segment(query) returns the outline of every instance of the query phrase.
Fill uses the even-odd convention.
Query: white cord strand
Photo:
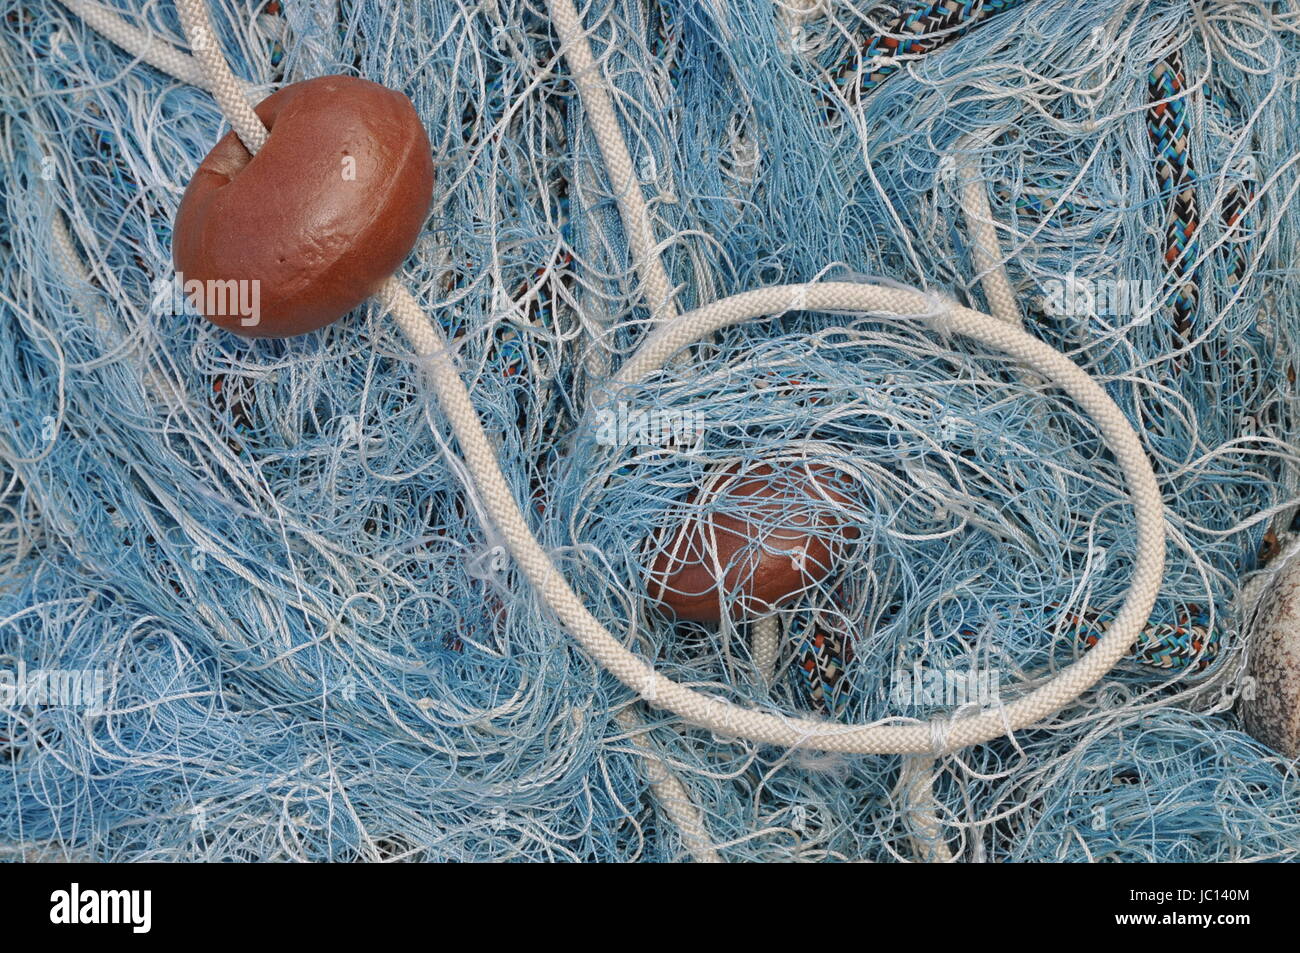
[[[184,82],[204,89],[208,89],[208,80],[200,63],[165,41],[129,24],[107,8],[84,0],[61,0],[64,6],[112,43],[158,69]]]
[[[649,213],[615,109],[582,27],[579,15],[571,0],[548,0],[548,6],[566,60],[603,160],[627,235],[634,266],[643,284],[645,299],[654,317],[676,317],[673,286],[658,252]]]
[[[245,85],[235,77],[219,47],[208,13],[205,0],[178,0],[177,4],[184,30],[193,52],[208,80],[207,88],[217,102],[222,112],[250,154],[256,154],[267,141],[267,129],[249,104],[245,94]]]
[[[774,676],[779,658],[782,633],[782,624],[779,616],[774,614],[756,620],[751,624],[752,654],[755,667],[764,684],[770,684]]]
[[[684,846],[696,863],[723,863],[722,858],[714,847],[701,812],[681,780],[670,771],[663,757],[654,751],[649,742],[639,736],[645,730],[641,721],[631,707],[626,707],[615,716],[619,725],[625,729],[644,762],[646,777],[654,797],[678,831]]]
[[[956,859],[943,836],[943,829],[937,815],[938,803],[933,794],[933,776],[937,760],[928,754],[903,756],[896,792],[906,806],[905,819],[910,827],[913,850],[920,860],[927,863],[953,863]]]
[[[1022,323],[1022,314],[1011,286],[982,176],[975,157],[975,148],[988,145],[1000,131],[1000,127],[965,135],[958,139],[955,146],[960,155],[958,169],[961,197],[960,205],[966,222],[975,270],[987,298],[991,315],[1018,326]]]

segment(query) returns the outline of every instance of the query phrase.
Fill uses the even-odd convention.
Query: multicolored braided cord
[[[1184,342],[1191,330],[1199,298],[1199,278],[1195,264],[1197,253],[1197,233],[1200,221],[1196,191],[1196,179],[1189,148],[1190,115],[1188,98],[1184,95],[1185,85],[1181,54],[1174,52],[1154,65],[1147,76],[1151,104],[1148,110],[1148,132],[1155,154],[1156,170],[1161,192],[1168,199],[1163,252],[1174,286],[1166,304],[1172,312],[1175,331]]]
[[[884,80],[899,70],[907,57],[916,57],[932,52],[990,17],[1020,5],[1026,0],[939,0],[902,15],[884,32],[869,35],[861,48],[861,61],[870,66],[870,72],[862,74],[851,91],[856,99],[876,89]],[[859,76],[857,64],[849,58],[834,75],[836,85],[843,90]]]
[[[813,709],[821,714],[840,715],[848,698],[843,674],[854,656],[851,637],[837,626],[829,624],[823,613],[816,610],[809,610],[793,615],[788,625],[788,637],[798,648],[798,673]]]
[[[1219,630],[1210,628],[1210,617],[1208,609],[1198,604],[1188,604],[1178,613],[1174,622],[1151,622],[1143,630],[1131,653],[1134,660],[1149,666],[1165,669],[1182,670],[1194,667],[1198,671],[1207,667],[1220,652]],[[1109,628],[1111,619],[1092,609],[1068,616],[1066,621],[1074,627],[1083,645],[1090,649]]]

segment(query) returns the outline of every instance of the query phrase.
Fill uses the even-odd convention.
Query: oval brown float
[[[172,255],[188,296],[193,288],[204,293],[199,309],[211,322],[243,336],[286,337],[306,333],[331,323],[355,308],[398,268],[415,243],[432,202],[433,168],[428,137],[412,104],[404,94],[361,78],[331,75],[292,84],[267,97],[255,109],[270,131],[265,145],[252,157],[233,132],[222,138],[203,160],[187,189],[176,215]],[[231,290],[242,296],[237,307],[229,305]],[[255,300],[257,315],[247,313]]]
[[[707,515],[687,519],[667,540],[662,532],[655,540],[657,552],[650,572],[649,594],[667,614],[679,620],[718,624],[722,614],[720,593],[730,594],[733,617],[756,616],[788,602],[832,573],[841,545],[859,534],[841,507],[850,503],[850,482],[844,473],[826,464],[793,462],[776,465],[762,463],[743,471],[733,465],[687,500],[694,504],[703,492],[717,502]]]

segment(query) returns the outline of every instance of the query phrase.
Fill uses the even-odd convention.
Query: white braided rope
[[[752,653],[755,668],[764,683],[771,683],[776,671],[780,653],[780,644],[782,636],[782,624],[779,616],[774,614],[755,620],[751,625]]]
[[[973,262],[989,305],[990,315],[1019,326],[1022,316],[1005,267],[1005,262],[984,184],[974,153],[977,147],[986,145],[995,138],[1000,127],[964,135],[956,141],[955,147],[961,154],[958,167],[961,209],[966,222]]]
[[[673,287],[657,250],[649,212],[609,93],[582,27],[579,15],[571,0],[548,0],[548,6],[588,122],[595,136],[627,236],[634,265],[642,281],[644,296],[654,317],[672,317],[677,314],[673,301]]]
[[[927,863],[953,863],[956,859],[944,838],[942,825],[938,818],[938,802],[934,795],[932,779],[937,759],[928,754],[906,755],[902,760],[896,791],[907,808],[903,817],[912,831],[911,838],[914,852],[918,859]]]
[[[185,33],[193,53],[207,78],[207,88],[217,102],[223,114],[250,153],[255,155],[267,141],[267,130],[245,97],[245,85],[235,77],[219,47],[204,0],[178,0],[177,5]]]
[[[178,50],[172,45],[129,24],[110,10],[87,0],[61,0],[62,4],[111,42],[147,63],[191,85],[207,89],[208,80],[199,62]]]
[[[645,773],[653,795],[681,836],[683,845],[696,863],[723,863],[722,859],[713,844],[701,812],[682,781],[670,771],[663,757],[655,751],[649,742],[639,736],[645,729],[641,720],[631,707],[626,707],[615,716],[617,723],[627,731],[632,742],[643,760]]]

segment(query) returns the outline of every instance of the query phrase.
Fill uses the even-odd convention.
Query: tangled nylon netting
[[[689,793],[724,860],[914,859],[900,757],[815,755],[717,737],[639,705],[642,721],[617,720],[636,699],[589,660],[516,573],[482,510],[404,343],[373,304],[321,333],[282,342],[240,340],[172,306],[170,227],[187,178],[223,128],[210,94],[135,60],[59,5],[0,0],[4,12],[0,336],[0,670],[93,671],[103,676],[103,703],[0,705],[0,857],[121,859],[680,860],[684,842],[648,789],[643,753],[650,745]],[[1026,327],[1100,379],[1147,444],[1169,512],[1169,564],[1151,624],[1128,662],[1052,721],[934,762],[934,812],[951,852],[967,860],[1293,860],[1300,851],[1300,784],[1294,765],[1240,732],[1233,706],[1244,680],[1240,590],[1278,546],[1297,498],[1296,393],[1300,17],[1277,4],[1056,0],[865,7],[846,3],[595,0],[581,15],[617,106],[681,308],[766,284],[859,276],[891,279],[986,308],[960,191],[972,179],[984,188]],[[1132,519],[1118,471],[1092,426],[1066,399],[998,356],[874,317],[797,311],[719,332],[643,382],[608,385],[650,321],[601,160],[540,2],[218,2],[211,14],[234,73],[260,88],[339,71],[398,87],[414,100],[435,148],[438,198],[403,279],[454,339],[463,377],[536,532],[596,616],[672,678],[740,703],[852,722],[943,714],[963,700],[921,691],[927,673],[993,673],[1003,696],[1016,697],[1076,658],[1103,630],[1131,575]],[[755,673],[748,622],[673,626],[653,609],[650,571],[673,526],[711,506],[694,491],[715,475],[779,460],[836,471],[856,488],[847,505],[813,500],[763,518],[834,514],[840,536],[835,571],[779,613],[787,639],[771,682]],[[184,49],[171,3],[110,0],[125,19]]]

